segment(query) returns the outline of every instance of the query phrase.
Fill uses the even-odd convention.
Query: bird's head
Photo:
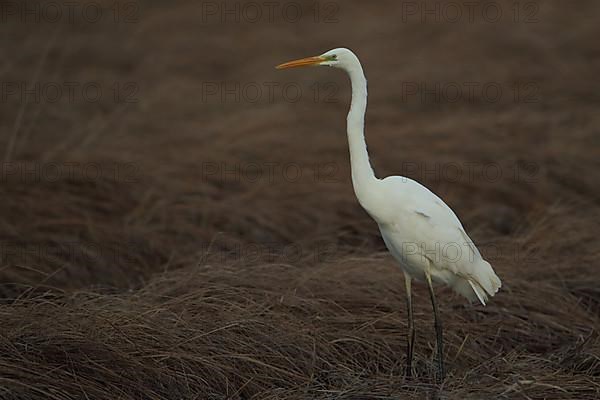
[[[337,48],[328,51],[320,55],[309,57],[287,62],[276,66],[277,69],[281,69],[308,66],[328,66],[340,68],[345,68],[352,63],[357,61],[357,59],[353,52],[345,48]]]

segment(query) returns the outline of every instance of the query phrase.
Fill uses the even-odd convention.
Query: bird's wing
[[[463,279],[455,282],[455,286],[463,283],[472,289],[477,298],[484,304],[488,295],[492,296],[498,289],[501,283],[488,262],[483,259],[479,251],[464,229],[456,214],[437,196],[419,183],[403,177],[390,177],[383,180],[387,200],[384,213],[380,215],[378,222],[383,225],[388,237],[388,241],[397,249],[405,249],[409,243],[413,252],[417,251],[420,255],[416,262],[425,258],[429,260],[430,267],[441,272],[445,271]],[[459,292],[464,293],[462,289],[455,287]]]
[[[483,259],[479,251],[464,229],[456,214],[436,195],[418,182],[402,177],[388,177],[382,181],[389,187],[388,192],[394,199],[394,210],[390,212],[388,218],[396,219],[396,230],[403,232],[399,236],[405,241],[413,241],[423,246],[428,252],[432,252],[433,267],[448,269],[454,273],[467,276],[475,274]]]

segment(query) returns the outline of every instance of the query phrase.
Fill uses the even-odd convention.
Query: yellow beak
[[[309,57],[296,60],[287,62],[276,66],[276,69],[282,69],[299,67],[306,66],[313,66],[319,64],[327,60],[323,57],[319,56],[314,57]]]

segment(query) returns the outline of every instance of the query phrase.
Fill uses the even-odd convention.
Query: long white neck
[[[364,135],[365,115],[367,103],[367,82],[359,61],[356,57],[355,60],[344,67],[350,78],[352,89],[352,95],[350,108],[347,118],[347,133],[349,145],[353,186],[356,194],[360,202],[364,205],[363,201],[369,194],[374,182],[377,181],[370,163]]]

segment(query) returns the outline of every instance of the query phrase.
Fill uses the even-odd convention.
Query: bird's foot
[[[439,365],[437,370],[436,373],[436,380],[435,378],[436,384],[440,385],[443,384],[444,381],[446,376],[444,365]]]
[[[406,366],[404,377],[405,381],[411,381],[413,378],[412,367],[410,366]]]

